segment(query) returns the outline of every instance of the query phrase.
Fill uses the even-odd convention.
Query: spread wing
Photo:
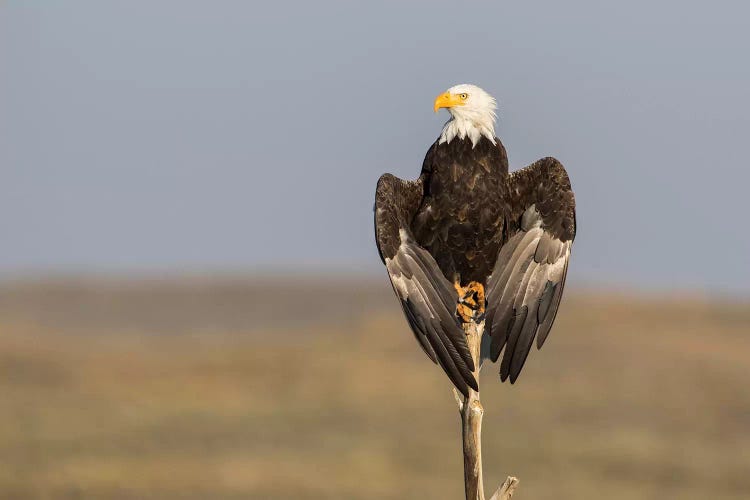
[[[378,249],[388,271],[393,288],[400,301],[406,317],[419,343],[427,355],[442,367],[453,383],[464,395],[468,395],[468,387],[478,390],[477,382],[472,373],[474,366],[464,333],[456,316],[457,294],[451,283],[445,278],[431,254],[415,241],[410,225],[423,197],[423,182],[421,178],[416,181],[405,181],[386,173],[378,181],[375,206],[375,230]]]
[[[491,337],[490,358],[495,362],[505,346],[500,369],[501,380],[515,382],[524,364],[535,337],[538,349],[543,345],[553,324],[562,297],[572,243],[575,235],[575,202],[569,179],[563,166],[553,158],[545,158],[509,175],[510,211],[506,227],[506,242],[501,248],[487,286],[486,330]]]

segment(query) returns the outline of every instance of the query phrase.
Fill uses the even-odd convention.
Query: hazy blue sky
[[[567,165],[577,195],[579,231],[569,278],[575,283],[610,283],[652,288],[681,286],[718,291],[750,290],[749,172],[750,106],[750,8],[746,2],[635,1],[371,2],[277,2],[95,1],[8,1],[0,3],[0,264],[1,273],[245,270],[277,268],[380,271],[371,228],[375,180],[386,170],[410,179],[417,176],[425,152],[448,116],[432,114],[433,96],[455,83],[472,82],[483,87],[500,100],[499,134],[508,149],[512,169],[551,154]]]

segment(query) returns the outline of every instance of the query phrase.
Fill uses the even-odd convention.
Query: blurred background
[[[5,0],[0,5],[0,498],[190,499],[339,498],[354,499],[463,498],[459,418],[447,379],[420,351],[403,319],[375,249],[371,216],[376,179],[385,171],[413,179],[448,115],[432,113],[433,97],[455,83],[474,82],[499,98],[498,128],[514,169],[551,154],[566,164],[576,193],[579,228],[564,298],[555,328],[543,351],[532,355],[517,385],[499,384],[495,365],[483,370],[485,481],[490,488],[512,473],[522,479],[517,498],[750,499],[750,392],[750,234],[747,230],[747,138],[750,133],[750,32],[746,29],[750,8],[743,2],[487,2],[200,2],[189,0],[28,2]]]

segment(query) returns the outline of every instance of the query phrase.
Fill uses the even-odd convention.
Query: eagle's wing
[[[506,242],[501,248],[487,286],[486,332],[491,336],[490,357],[494,363],[505,346],[500,370],[501,380],[515,382],[524,364],[536,336],[537,347],[541,348],[552,326],[560,303],[567,271],[571,247],[575,234],[575,201],[568,176],[562,165],[553,158],[545,158],[509,175],[510,209],[506,223]]]
[[[474,366],[464,333],[455,314],[458,296],[452,285],[444,276],[430,253],[415,241],[410,225],[423,197],[423,180],[405,181],[386,173],[378,181],[375,205],[375,228],[377,244],[381,257],[387,268],[393,288],[400,300],[407,319],[418,341],[427,355],[443,368],[453,383],[464,395],[468,395],[468,387],[478,390],[477,382],[472,373]]]

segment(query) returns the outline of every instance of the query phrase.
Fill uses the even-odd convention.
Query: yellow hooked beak
[[[436,97],[434,104],[434,111],[437,113],[440,108],[449,108],[455,106],[464,105],[464,101],[457,95],[453,95],[448,92],[446,92]]]

